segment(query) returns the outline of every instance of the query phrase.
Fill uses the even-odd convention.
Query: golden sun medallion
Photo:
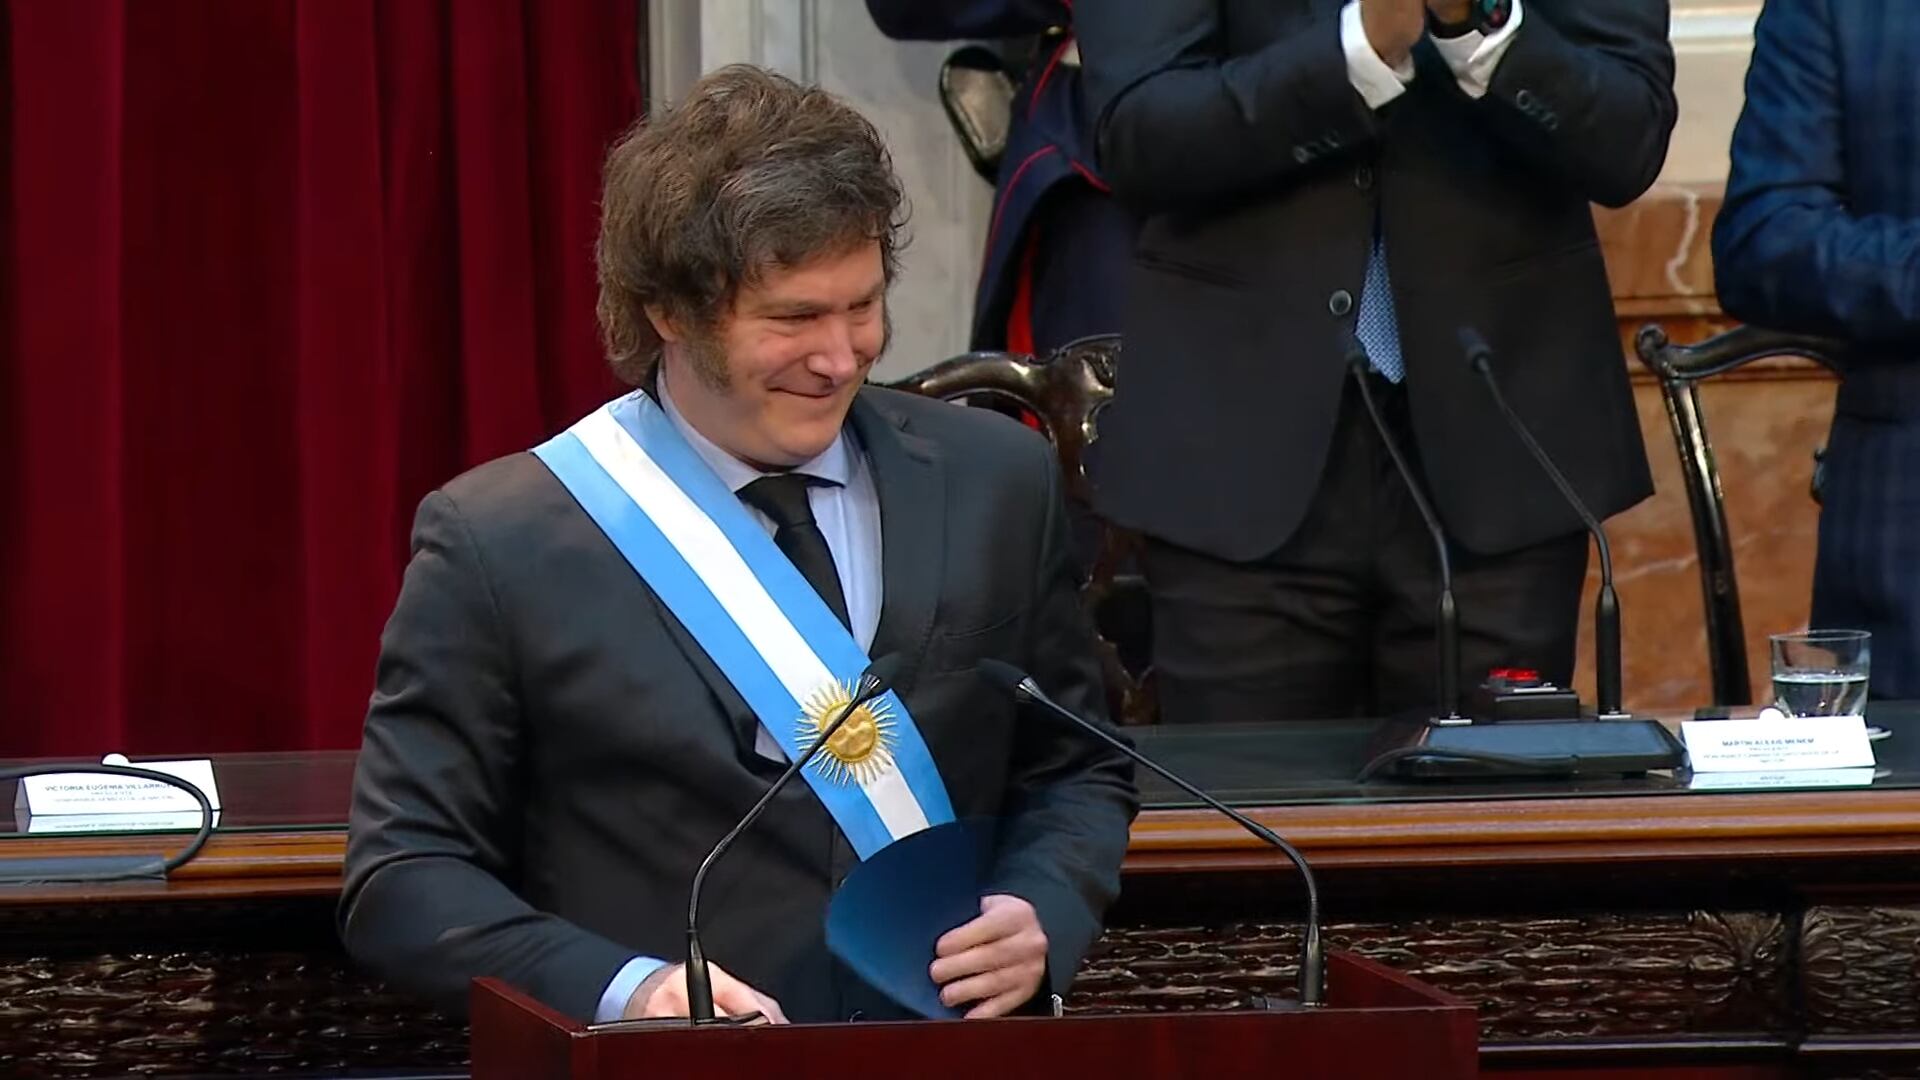
[[[868,784],[892,770],[895,716],[883,698],[860,705],[828,740],[810,765],[830,781],[841,784]],[[803,714],[797,721],[796,740],[803,750],[811,745],[852,699],[851,685],[835,681],[813,692],[803,705]]]

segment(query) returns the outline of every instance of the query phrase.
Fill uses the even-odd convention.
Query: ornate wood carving
[[[247,900],[0,905],[0,1074],[9,1077],[77,1077],[282,1070],[331,1070],[407,1064],[459,1066],[466,1058],[464,1026],[429,1012],[413,997],[387,990],[353,968],[334,937],[330,898],[279,898],[270,895]]]
[[[1688,913],[1554,917],[1419,919],[1401,922],[1339,923],[1325,929],[1327,940],[1481,1005],[1484,1041],[1639,1037],[1777,1030],[1790,1022],[1791,976],[1785,922],[1774,913]],[[1099,942],[1075,987],[1074,1008],[1090,1012],[1243,1007],[1257,996],[1290,996],[1299,942],[1296,924],[1232,923],[1207,926],[1113,928]]]
[[[358,975],[333,943],[326,905],[311,900],[10,909],[0,943],[9,959],[0,960],[0,1075],[63,1077],[275,1068],[317,1070],[393,1065],[458,1067],[465,1057],[465,1030]],[[1920,1029],[1920,907],[1819,906],[1794,933],[1791,915],[1766,910],[1400,917],[1334,923],[1327,940],[1481,1004],[1483,1039],[1510,1045],[1575,1045],[1593,1039],[1728,1038],[1763,1033],[1885,1038]],[[1076,1011],[1235,1008],[1258,996],[1290,994],[1298,939],[1295,924],[1231,920],[1158,926],[1171,913],[1161,910],[1112,929],[1096,947],[1074,993]],[[1868,1076],[1874,1063],[1852,1057],[1818,1064],[1823,1076]],[[178,943],[172,952],[124,946],[142,938]]]
[[[1866,906],[1818,906],[1807,910],[1801,929],[1802,988],[1808,1033],[1820,1035],[1909,1035],[1920,1030],[1920,907]]]
[[[206,949],[189,952],[116,952],[64,958],[32,956],[0,961],[0,1073],[10,1077],[66,1077],[285,1070],[334,1070],[406,1064],[460,1066],[467,1059],[465,1026],[427,1012],[411,997],[390,992],[359,975],[339,956],[316,952],[242,952]]]

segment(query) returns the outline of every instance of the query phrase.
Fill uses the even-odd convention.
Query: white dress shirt
[[[1341,10],[1341,41],[1351,83],[1370,108],[1377,110],[1402,94],[1417,74],[1410,56],[1397,65],[1390,65],[1377,54],[1366,36],[1361,17],[1359,0],[1350,0]],[[1514,0],[1508,23],[1489,36],[1476,29],[1454,38],[1432,38],[1435,47],[1454,74],[1464,93],[1477,100],[1487,93],[1497,65],[1510,46],[1523,21],[1523,0]]]

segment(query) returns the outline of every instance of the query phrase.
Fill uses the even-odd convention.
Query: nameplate
[[[1817,789],[1871,786],[1878,770],[1871,767],[1848,768],[1738,772],[1719,772],[1697,773],[1690,777],[1687,785],[1690,790],[1713,791]]]
[[[1755,719],[1682,722],[1681,737],[1686,746],[1690,768],[1695,773],[1733,772],[1737,773],[1848,769],[1874,766],[1875,760],[1863,716],[1785,717],[1771,712]]]
[[[128,834],[194,831],[200,827],[202,814],[197,807],[193,810],[151,814],[133,813],[69,814],[33,816],[23,811],[16,811],[16,831],[29,834],[57,834],[102,833]],[[216,810],[212,816],[212,826],[218,828],[220,813]]]
[[[187,792],[166,784],[137,778],[91,773],[54,773],[21,779],[15,805],[35,817],[48,816],[117,814],[152,815],[191,812],[197,816],[200,806]],[[200,789],[215,811],[221,808],[211,760],[203,759],[130,763],[119,755],[109,755],[102,764],[133,767],[173,775]]]

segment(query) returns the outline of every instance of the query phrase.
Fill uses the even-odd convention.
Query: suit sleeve
[[[1074,11],[1102,174],[1122,199],[1142,210],[1194,207],[1267,190],[1323,157],[1364,143],[1375,137],[1376,117],[1352,84],[1341,39],[1339,14],[1335,10],[1247,56],[1224,57],[1219,46],[1224,33],[1218,0],[1079,0]]]
[[[1673,87],[1675,67],[1665,0],[1573,0],[1560,4],[1527,3],[1524,20],[1496,68],[1488,93],[1476,103],[1495,134],[1524,156],[1597,203],[1617,208],[1635,200],[1651,186],[1663,167],[1678,110]]]
[[[898,40],[926,40],[937,41],[979,38],[1004,38],[1034,34],[1068,22],[1071,13],[1065,0],[867,0],[867,9],[883,35]]]
[[[1777,329],[1871,341],[1911,341],[1920,337],[1920,221],[1852,211],[1842,138],[1849,125],[1907,121],[1898,116],[1847,115],[1842,95],[1840,61],[1826,0],[1770,0],[1760,15],[1746,87],[1747,100],[1734,133],[1730,176],[1725,201],[1714,227],[1713,248],[1717,291],[1723,308],[1743,321]],[[1888,111],[1904,110],[1908,104],[1886,101]],[[1889,163],[1887,168],[1912,167],[1913,163]]]
[[[992,891],[1018,895],[1034,905],[1049,940],[1048,970],[1054,993],[1064,993],[1100,928],[1102,916],[1119,890],[1119,872],[1138,805],[1131,761],[1074,729],[1043,716],[1022,716],[1017,730],[1004,813],[1005,823]],[[1025,652],[1028,673],[1067,709],[1105,724],[1105,686],[1094,649],[1094,634],[1080,600],[1057,461],[1046,443],[1034,438],[1035,470],[1046,478],[1035,595],[1038,606]]]
[[[528,906],[514,891],[520,845],[517,810],[525,778],[524,741],[508,640],[474,535],[451,498],[436,492],[423,502],[415,522],[410,565],[385,634],[355,778],[340,916],[343,939],[351,955],[393,983],[428,996],[444,1009],[463,1015],[470,981],[478,976],[497,976],[572,1017],[592,1020],[600,995],[634,951]]]

